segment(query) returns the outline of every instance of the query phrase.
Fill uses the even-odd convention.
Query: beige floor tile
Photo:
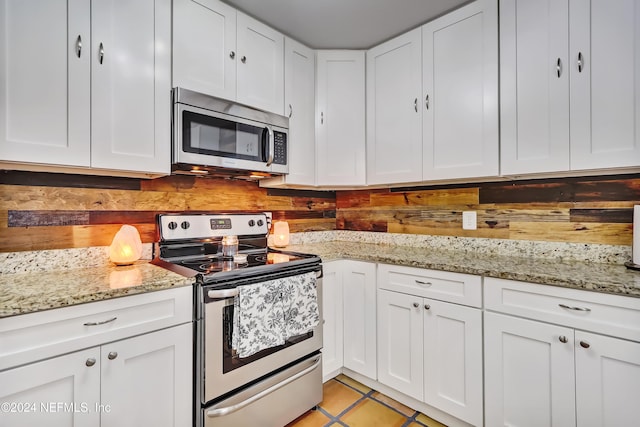
[[[424,424],[429,427],[447,427],[447,426],[421,413],[416,417],[416,420]]]
[[[300,417],[295,420],[287,425],[286,427],[321,427],[331,420],[325,415],[319,411],[315,410],[312,410],[307,412]]]
[[[369,393],[372,389],[351,378],[346,376],[342,374],[340,374],[336,379],[360,391],[364,394],[365,394]]]
[[[376,391],[372,395],[373,398],[384,403],[400,412],[408,417],[413,416],[417,411],[404,405],[381,393]]]
[[[350,427],[400,427],[406,422],[406,418],[400,414],[373,400],[369,399],[365,399],[339,419]]]
[[[339,414],[359,399],[364,396],[347,386],[335,380],[330,380],[323,385],[323,400],[319,405],[330,414],[335,416]]]

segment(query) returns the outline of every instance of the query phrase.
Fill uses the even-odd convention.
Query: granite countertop
[[[106,265],[101,267],[71,268],[58,270],[7,274],[0,274],[0,318],[89,302],[183,286],[190,286],[194,281],[144,261],[139,261],[129,266]]]
[[[640,298],[640,271],[629,270],[623,265],[584,262],[501,256],[490,256],[464,251],[449,251],[415,247],[340,241],[287,246],[286,250],[317,254],[325,261],[340,259],[348,259],[408,266],[529,282]]]

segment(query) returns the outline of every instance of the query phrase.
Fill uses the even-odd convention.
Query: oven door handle
[[[208,297],[212,299],[216,299],[229,298],[234,297],[239,295],[239,291],[236,287],[231,289],[213,290],[209,290],[207,293]]]
[[[317,356],[313,361],[313,365],[282,381],[270,387],[239,403],[226,407],[214,409],[207,411],[207,417],[211,418],[224,416],[237,411],[258,400],[274,392],[292,382],[306,375],[316,369],[321,364],[321,357]]]

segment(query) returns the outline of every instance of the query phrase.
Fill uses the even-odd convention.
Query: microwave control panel
[[[275,131],[274,134],[274,158],[273,163],[277,164],[286,165],[287,163],[287,153],[286,134]]]

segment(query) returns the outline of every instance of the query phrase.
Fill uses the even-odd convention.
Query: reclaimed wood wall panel
[[[254,182],[216,178],[203,178],[177,175],[150,180],[39,173],[0,171],[0,252],[70,248],[108,245],[122,224],[133,224],[140,232],[143,243],[156,241],[155,217],[159,213],[191,212],[196,213],[219,211],[225,212],[272,211],[274,220],[288,220],[292,232],[329,230],[336,229],[335,191],[264,190]]]

